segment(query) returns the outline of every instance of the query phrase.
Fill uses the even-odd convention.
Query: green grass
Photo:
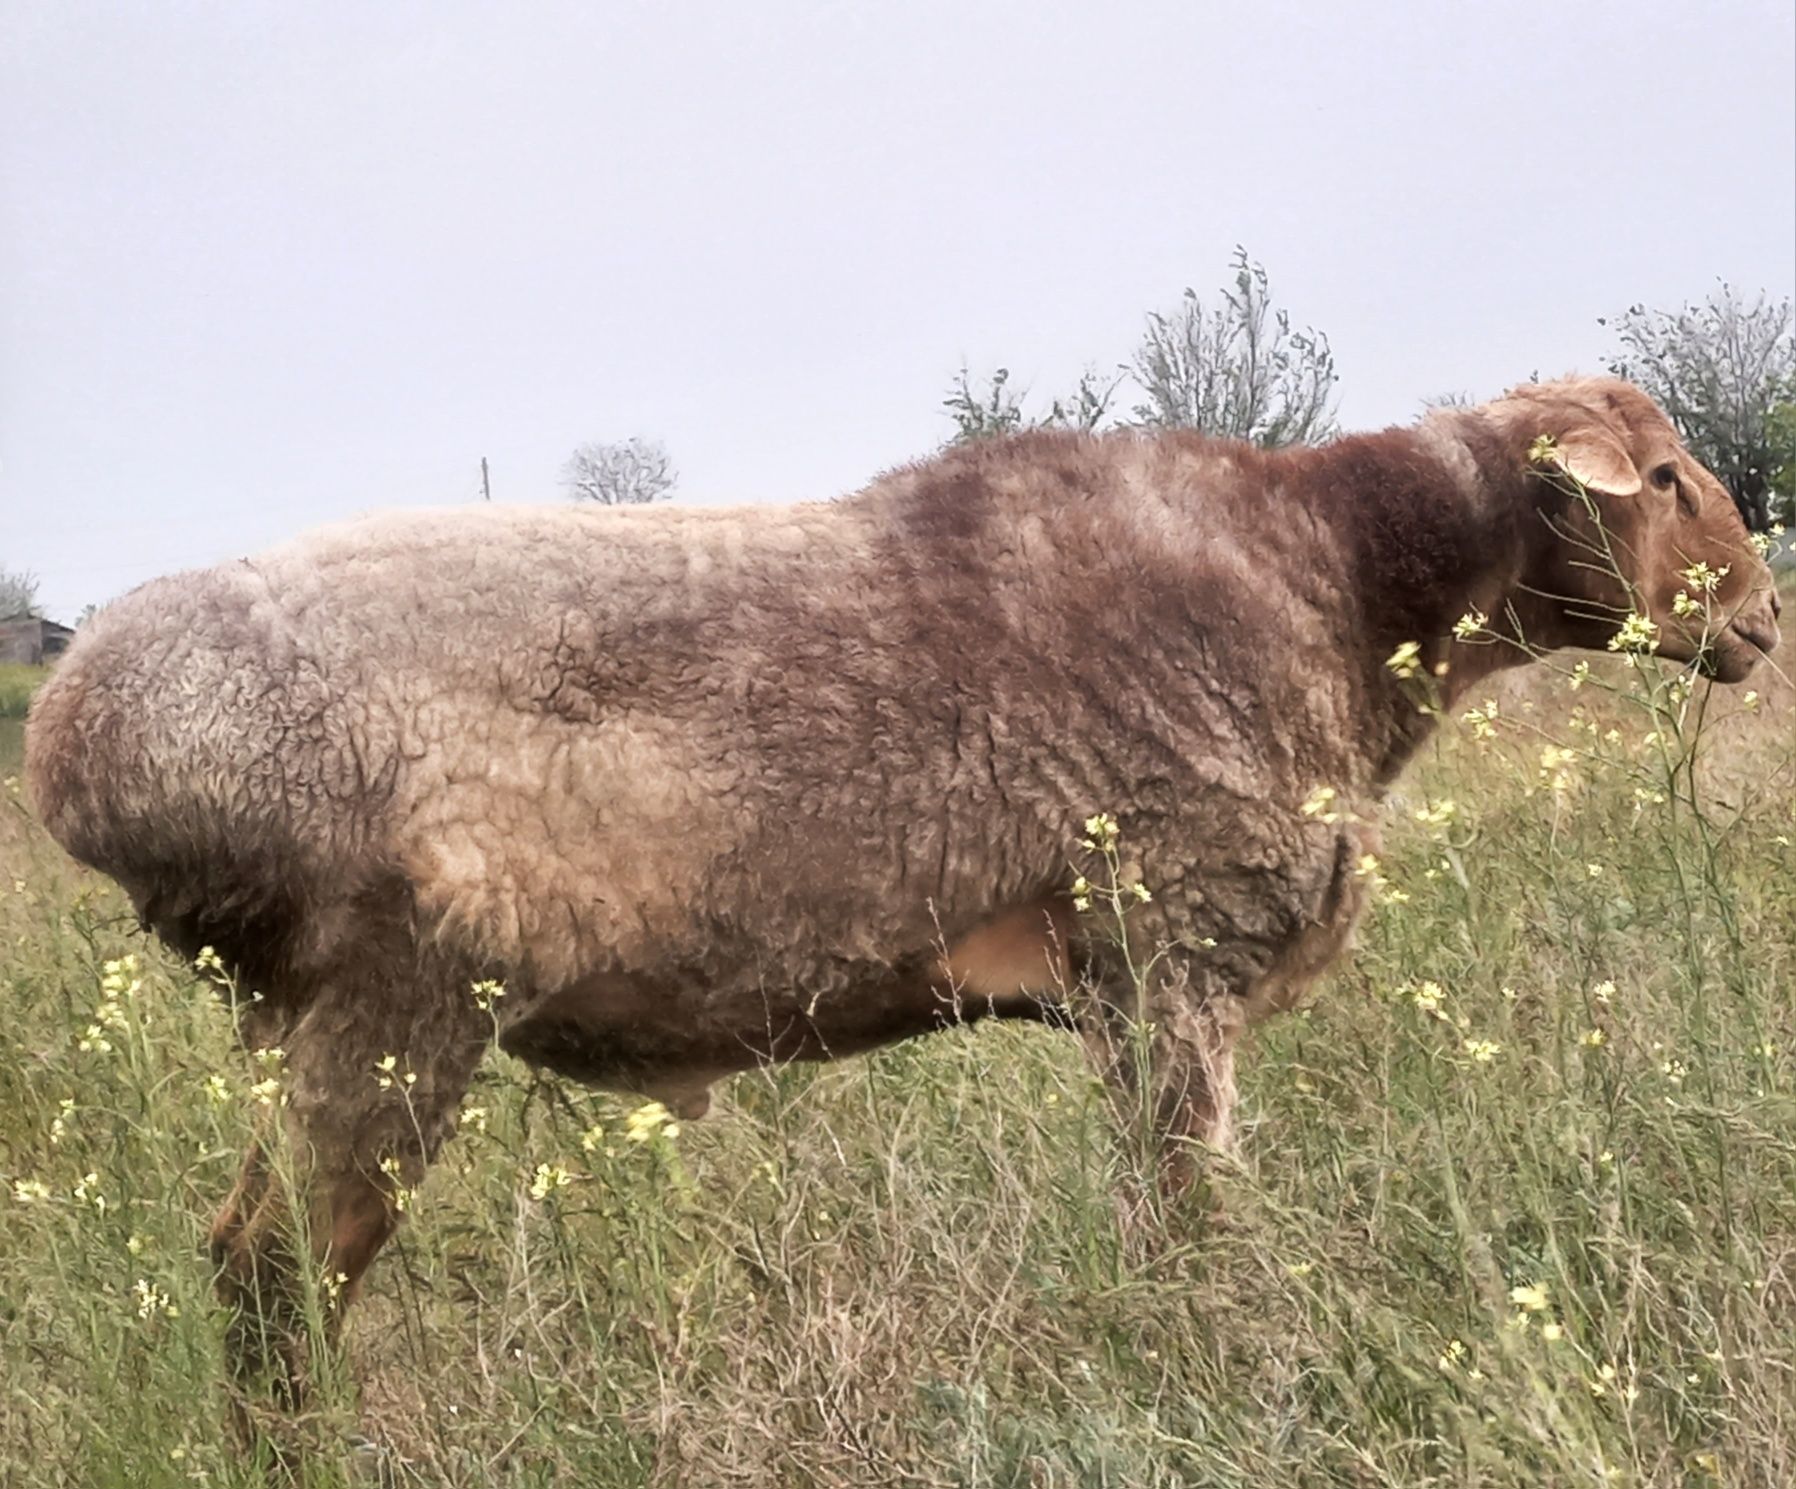
[[[1044,1029],[986,1029],[913,1043],[858,1062],[739,1078],[703,1122],[641,1144],[624,1137],[624,1104],[541,1079],[495,1054],[481,1073],[462,1135],[426,1182],[347,1330],[349,1377],[321,1394],[304,1482],[485,1485],[1406,1486],[1788,1485],[1796,1480],[1796,825],[1789,689],[1766,681],[1763,709],[1720,726],[1695,813],[1666,784],[1662,751],[1627,705],[1537,684],[1502,693],[1497,741],[1451,729],[1391,803],[1383,901],[1308,1011],[1265,1027],[1245,1053],[1242,1156],[1211,1165],[1218,1208],[1149,1224],[1076,1041]],[[257,1078],[205,984],[140,938],[117,892],[66,863],[15,801],[0,804],[0,1483],[94,1485],[262,1484],[226,1431],[219,1320],[200,1250],[253,1118]],[[103,991],[104,962],[137,955],[136,992]],[[1567,765],[1540,754],[1553,740],[1582,752]]]
[[[48,674],[48,668],[15,663],[0,663],[0,720],[20,720],[24,718],[32,693]]]

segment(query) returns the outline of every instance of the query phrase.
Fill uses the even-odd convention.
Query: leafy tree
[[[1796,525],[1796,388],[1792,388],[1789,394],[1774,406],[1767,420],[1771,444],[1779,463],[1770,473],[1770,485],[1773,497],[1772,512],[1774,519],[1789,525]]]
[[[1033,418],[1024,413],[1020,397],[1009,385],[1010,370],[1001,366],[991,375],[983,392],[976,391],[964,363],[942,404],[957,428],[950,442],[959,443],[1009,434],[1028,428],[1096,429],[1106,416],[1119,379],[1105,383],[1094,370],[1085,371],[1069,398],[1054,400],[1044,415]]]
[[[563,485],[571,498],[607,505],[647,504],[670,497],[678,480],[666,448],[657,441],[634,437],[620,442],[596,442],[580,445],[564,465],[562,475]]]
[[[950,443],[961,443],[1011,434],[1026,426],[1019,397],[1009,389],[1009,368],[999,367],[991,376],[983,393],[974,390],[967,367],[963,365],[942,404],[957,428]]]
[[[1190,428],[1270,446],[1321,441],[1334,434],[1335,361],[1326,336],[1312,329],[1294,330],[1287,312],[1273,307],[1266,270],[1238,246],[1233,259],[1234,288],[1221,290],[1219,302],[1208,307],[1190,287],[1175,311],[1150,314],[1144,337],[1130,367],[1145,396],[1133,412],[1142,425],[1163,428]]]
[[[1294,330],[1287,312],[1273,307],[1265,269],[1238,247],[1233,260],[1234,288],[1221,291],[1219,303],[1208,308],[1190,288],[1173,312],[1150,314],[1140,347],[1111,380],[1087,370],[1070,397],[1055,400],[1039,418],[1026,413],[1002,366],[978,390],[964,365],[942,404],[956,427],[955,442],[983,438],[1033,427],[1097,428],[1110,416],[1116,392],[1125,380],[1136,383],[1144,399],[1132,410],[1137,423],[1154,428],[1185,428],[1272,445],[1320,441],[1335,433],[1333,410],[1337,372],[1326,336],[1312,329]]]
[[[1782,472],[1796,462],[1790,419],[1775,412],[1796,398],[1796,332],[1791,300],[1770,301],[1764,292],[1749,304],[1724,282],[1706,300],[1671,311],[1652,311],[1634,304],[1611,324],[1620,347],[1608,363],[1611,371],[1638,384],[1664,407],[1692,452],[1726,484],[1748,525],[1761,530],[1771,522],[1771,497]]]
[[[13,571],[0,569],[0,620],[39,617],[41,613],[37,598],[39,579],[27,571]]]

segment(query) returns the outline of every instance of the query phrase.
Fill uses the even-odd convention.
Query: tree
[[[607,505],[647,504],[670,497],[678,480],[666,448],[657,441],[635,437],[619,442],[596,442],[579,445],[563,467],[562,482],[571,498]]]
[[[1705,301],[1672,311],[1650,311],[1637,303],[1612,322],[1619,347],[1608,363],[1610,371],[1639,385],[1663,406],[1693,454],[1725,483],[1749,526],[1760,531],[1771,522],[1771,494],[1781,471],[1796,461],[1789,422],[1773,412],[1796,398],[1796,342],[1791,299],[1772,303],[1763,292],[1749,305],[1724,282]]]
[[[13,571],[0,569],[0,620],[38,617],[42,614],[37,600],[38,578],[27,571]]]
[[[942,404],[957,428],[950,443],[962,443],[1014,433],[1026,425],[1019,398],[1008,386],[1010,373],[1007,367],[1000,367],[989,377],[987,389],[982,395],[973,389],[968,370],[964,363]]]
[[[1333,402],[1338,377],[1327,337],[1313,329],[1293,330],[1287,311],[1273,308],[1266,270],[1238,246],[1233,259],[1234,289],[1221,291],[1220,303],[1208,309],[1191,288],[1172,312],[1150,314],[1145,336],[1130,366],[1146,397],[1133,411],[1140,424],[1160,428],[1190,428],[1270,446],[1321,441],[1335,433]]]
[[[1024,414],[1020,397],[1009,386],[1009,370],[1001,366],[992,374],[983,393],[975,391],[964,363],[942,404],[957,427],[950,443],[960,443],[1013,433],[1029,428],[1095,429],[1106,416],[1120,377],[1105,383],[1095,370],[1086,370],[1068,399],[1055,399],[1045,414],[1036,419]]]
[[[1773,408],[1767,420],[1771,443],[1780,463],[1769,473],[1772,496],[1771,513],[1774,520],[1783,522],[1787,526],[1796,526],[1796,388],[1792,388],[1789,394]]]

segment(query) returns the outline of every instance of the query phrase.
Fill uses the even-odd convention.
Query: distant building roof
[[[75,633],[73,628],[43,617],[14,617],[0,621],[0,662],[22,663],[36,665],[59,656],[66,648]]]

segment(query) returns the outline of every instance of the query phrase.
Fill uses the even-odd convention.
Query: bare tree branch
[[[646,504],[670,498],[678,479],[667,450],[657,441],[634,437],[620,442],[593,442],[579,446],[564,465],[562,475],[563,486],[571,498],[606,505]]]
[[[37,597],[39,581],[36,576],[27,571],[13,571],[0,569],[0,620],[37,617],[41,615]]]

